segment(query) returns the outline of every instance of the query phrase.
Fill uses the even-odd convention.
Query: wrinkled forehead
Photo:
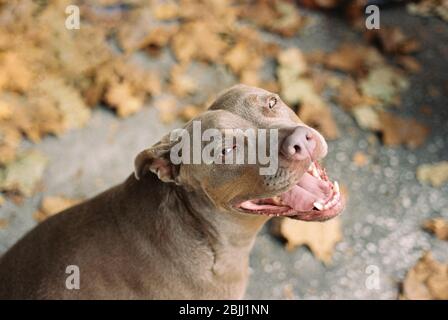
[[[194,127],[202,129],[201,131],[208,129],[242,129],[249,128],[253,126],[253,124],[247,120],[243,118],[237,114],[230,112],[226,110],[209,110],[194,119],[188,123],[186,125],[184,128],[191,132]]]
[[[239,114],[250,106],[252,101],[254,105],[258,99],[272,95],[274,94],[266,90],[260,88],[252,87],[245,85],[236,85],[227,90],[219,95],[215,102],[210,106],[209,110],[225,110],[232,113]]]

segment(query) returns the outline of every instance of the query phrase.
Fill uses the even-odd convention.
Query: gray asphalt
[[[424,47],[417,55],[423,66],[423,72],[410,78],[411,86],[402,99],[401,115],[414,116],[431,127],[431,135],[424,146],[414,151],[402,147],[390,148],[378,144],[368,150],[368,132],[361,130],[350,116],[334,105],[331,106],[342,134],[340,139],[329,143],[329,154],[325,162],[330,175],[347,186],[350,195],[347,208],[342,216],[344,240],[336,246],[332,265],[327,267],[313,257],[307,248],[303,247],[291,252],[286,251],[282,242],[270,235],[266,226],[258,236],[251,258],[251,277],[246,298],[272,299],[292,297],[299,299],[396,299],[399,283],[424,250],[432,250],[436,259],[448,262],[448,242],[441,241],[421,230],[422,221],[430,217],[442,216],[448,219],[448,185],[437,189],[419,183],[414,176],[418,164],[448,160],[448,134],[447,81],[448,31],[445,23],[436,18],[425,19],[408,15],[402,8],[382,11],[381,20],[382,25],[400,25],[404,31],[420,40]],[[0,254],[6,250],[36,223],[32,217],[43,196],[61,194],[71,197],[82,198],[102,191],[126,178],[131,171],[134,156],[180,123],[164,126],[159,122],[155,105],[158,101],[151,101],[141,112],[122,121],[104,108],[97,108],[86,128],[67,133],[59,138],[49,137],[35,147],[51,159],[44,176],[44,191],[27,200],[19,207],[8,201],[0,210],[0,218],[9,219],[9,227],[0,231]],[[300,37],[289,40],[278,39],[270,35],[265,35],[287,46],[295,45],[306,51],[317,48],[332,49],[343,41],[357,41],[361,38],[339,18],[311,12],[315,22]],[[191,71],[202,81],[204,95],[214,93],[235,81],[225,70],[197,66]],[[369,289],[364,285],[367,278],[366,267],[375,265],[380,273],[380,289]],[[350,162],[355,151],[363,151],[371,156],[369,166],[358,168]],[[434,98],[425,93],[429,85],[437,86],[442,94]],[[433,116],[424,116],[418,111],[422,105],[430,105],[433,110]],[[162,59],[168,64],[173,58],[165,51]],[[23,148],[29,147],[30,143],[24,143]],[[272,75],[272,69],[265,72]]]

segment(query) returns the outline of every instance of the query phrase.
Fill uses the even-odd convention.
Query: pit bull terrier
[[[323,221],[338,215],[344,207],[337,182],[331,182],[317,161],[327,155],[327,145],[320,133],[302,123],[295,113],[275,94],[261,89],[242,85],[237,85],[222,93],[207,111],[197,117],[194,121],[200,121],[203,129],[214,128],[220,131],[231,129],[275,129],[278,134],[278,167],[272,175],[260,175],[260,163],[245,164],[207,163],[173,163],[170,152],[176,142],[169,133],[154,145],[138,154],[135,161],[135,172],[121,184],[48,219],[29,232],[0,259],[0,299],[238,299],[243,297],[248,279],[249,254],[259,230],[273,215],[308,221]],[[240,146],[223,145],[216,157],[230,157]],[[193,121],[183,128],[192,135]],[[77,276],[73,283],[67,280],[73,276]]]

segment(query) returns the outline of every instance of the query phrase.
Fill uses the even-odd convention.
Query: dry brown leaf
[[[2,70],[0,77],[0,90],[4,89],[8,89],[13,91],[17,91],[24,92],[29,89],[32,83],[34,76],[31,72],[29,67],[23,59],[15,52],[11,52],[0,53],[0,70]]]
[[[326,105],[324,101],[316,91],[313,80],[308,74],[308,67],[304,56],[300,50],[296,48],[290,48],[279,53],[277,59],[279,63],[277,70],[277,75],[280,86],[280,94],[283,100],[288,104],[292,106],[299,104],[300,107],[298,115],[305,123],[318,129],[327,139],[336,139],[339,135],[339,131],[332,115],[330,108]]]
[[[209,62],[217,62],[219,61],[224,50],[226,49],[227,45],[218,33],[218,30],[214,30],[212,26],[203,21],[196,21],[183,24],[178,32],[174,36],[171,42],[172,48],[178,61],[182,63],[187,63],[194,59]]]
[[[416,40],[409,37],[404,34],[402,30],[398,27],[392,27],[384,26],[379,29],[375,29],[369,30],[365,33],[367,39],[374,44],[378,44],[379,48],[386,53],[395,54],[408,54],[416,52],[420,49],[420,44]]]
[[[204,111],[203,108],[198,107],[193,105],[187,105],[182,108],[179,113],[179,117],[183,120],[187,122],[194,118]]]
[[[43,198],[40,209],[38,211],[34,212],[33,217],[36,221],[41,222],[50,217],[60,212],[81,202],[81,199],[73,199],[62,196],[48,196]]]
[[[235,74],[239,75],[246,69],[258,69],[262,63],[262,59],[250,48],[250,44],[246,42],[239,42],[234,46],[225,54],[224,59],[224,63],[228,65]]]
[[[383,111],[379,113],[383,143],[389,146],[395,146],[403,144],[412,149],[419,147],[424,143],[430,131],[428,127],[420,123],[414,119],[402,118]]]
[[[376,99],[385,106],[396,104],[397,99],[399,99],[401,91],[402,91],[408,88],[409,84],[407,80],[399,70],[386,65],[382,65],[370,69],[367,76],[360,81],[360,88],[363,95]]]
[[[176,120],[177,110],[177,101],[175,98],[171,97],[165,97],[158,99],[155,103],[155,105],[159,112],[159,116],[162,123],[167,124],[169,124]]]
[[[342,45],[335,51],[328,53],[324,53],[318,52],[307,55],[311,62],[321,63],[328,68],[338,70],[356,75],[363,75],[371,68],[377,65],[384,65],[384,59],[376,49],[372,47],[346,43]]]
[[[165,24],[160,25],[154,22],[153,14],[150,8],[144,8],[135,12],[132,18],[129,19],[127,23],[120,27],[118,35],[118,39],[121,47],[128,53],[147,47],[152,47],[152,49],[159,49],[167,45],[173,36],[178,30],[177,25]]]
[[[165,2],[167,3],[162,3],[155,6],[154,9],[154,15],[156,19],[161,20],[170,20],[175,19],[180,16],[179,15],[179,7],[177,3],[173,2]]]
[[[170,75],[170,85],[171,83],[170,89],[176,96],[180,97],[184,97],[188,95],[194,94],[198,89],[198,85],[196,80],[191,76],[187,74],[188,69],[188,65],[174,65],[171,70]]]
[[[433,218],[435,219],[430,219],[424,222],[423,227],[426,230],[434,234],[438,239],[443,240],[448,240],[448,222],[446,219],[442,218]]]
[[[417,178],[422,184],[428,183],[435,187],[440,187],[448,181],[448,161],[437,162],[439,163],[429,164],[425,164],[418,166],[417,171]]]
[[[353,161],[355,165],[359,167],[363,167],[367,165],[369,160],[367,155],[364,153],[360,151],[357,151],[353,156]]]
[[[6,192],[17,193],[21,195],[29,197],[35,192],[38,183],[41,179],[48,161],[46,157],[37,151],[32,150],[23,153],[19,155],[16,161],[9,164],[5,167],[0,169],[0,190]]]
[[[300,107],[298,114],[302,121],[311,126],[315,128],[323,134],[326,139],[332,140],[337,139],[340,135],[339,130],[329,107],[319,102],[314,103],[311,101],[305,101]]]
[[[117,83],[113,84],[109,87],[105,97],[106,102],[117,110],[117,114],[121,117],[126,117],[133,114],[141,109],[143,105],[143,97],[136,95],[127,81],[123,83]]]
[[[349,111],[355,108],[362,106],[368,106],[375,105],[378,103],[377,99],[367,96],[363,95],[359,89],[356,82],[352,78],[348,78],[343,81],[339,83],[337,87],[338,93],[336,96],[336,102],[341,105],[342,105],[345,110]]]
[[[419,61],[415,58],[411,56],[397,56],[396,61],[403,69],[412,73],[419,73],[422,69],[422,67]]]
[[[425,17],[432,16],[436,15],[443,19],[443,20],[448,22],[448,4],[446,1],[436,0],[421,0],[416,2],[412,2],[407,5],[407,10],[410,14],[423,16]]]
[[[435,299],[448,300],[448,264],[443,264],[433,259],[431,253],[427,252],[420,259],[413,268],[409,270],[402,285],[402,294],[401,298],[412,300],[431,300]]]
[[[34,87],[35,93],[33,92],[34,109],[38,111],[34,116],[34,123],[38,123],[41,136],[47,133],[52,133],[57,134],[61,133],[65,130],[83,127],[90,118],[91,113],[78,91],[74,88],[66,84],[62,78],[51,76],[47,76]]]
[[[380,131],[382,127],[381,121],[377,111],[373,108],[369,106],[358,106],[352,110],[352,113],[356,121],[360,127],[367,130]]]
[[[21,134],[18,128],[13,125],[12,123],[8,122],[0,122],[0,165],[5,165],[12,162],[16,158],[16,154],[20,144],[21,140]]]
[[[310,222],[295,220],[287,218],[283,218],[274,220],[273,231],[276,235],[283,237],[287,242],[287,249],[291,250],[298,246],[307,245],[316,257],[327,265],[331,264],[332,253],[336,244],[342,240],[341,224],[339,216],[333,219],[325,222]]]
[[[0,218],[0,229],[5,229],[9,224],[8,220],[4,219],[5,218]]]
[[[300,15],[297,6],[293,3],[285,1],[278,1],[262,0],[251,2],[242,8],[241,15],[244,18],[251,21],[260,27],[279,34],[286,37],[291,37],[297,34],[298,31],[305,25],[306,21],[304,17]]]

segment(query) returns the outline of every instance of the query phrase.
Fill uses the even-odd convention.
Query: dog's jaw
[[[345,200],[341,193],[339,185],[337,181],[331,182],[328,177],[325,170],[314,160],[307,170],[296,183],[291,186],[287,191],[276,194],[268,198],[249,199],[239,203],[234,206],[236,210],[245,213],[272,216],[281,216],[308,221],[324,221],[332,218],[340,214],[344,208]]]

